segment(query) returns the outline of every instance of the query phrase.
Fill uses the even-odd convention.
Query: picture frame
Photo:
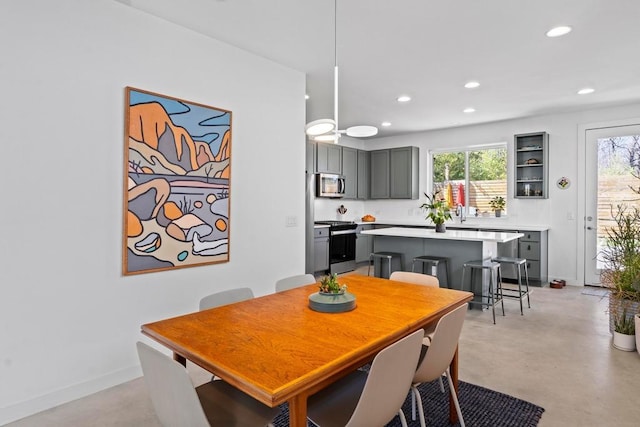
[[[122,270],[124,275],[138,274],[229,262],[230,233],[231,159],[232,113],[227,110],[127,86],[125,96],[123,247]]]

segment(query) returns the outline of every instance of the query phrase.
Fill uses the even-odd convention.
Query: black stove
[[[325,220],[327,221],[315,221],[315,224],[322,225],[329,225],[331,230],[343,230],[356,229],[357,225],[355,222],[351,221]]]
[[[329,255],[330,273],[342,273],[354,270],[356,265],[355,261],[356,241],[356,232],[357,224],[352,221],[338,221],[328,220],[326,221],[315,221],[315,224],[329,226]]]

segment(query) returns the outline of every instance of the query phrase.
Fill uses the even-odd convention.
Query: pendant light
[[[308,123],[305,128],[306,134],[315,141],[326,142],[333,142],[337,144],[341,133],[351,137],[369,137],[378,134],[378,130],[375,126],[362,125],[349,127],[345,130],[339,130],[338,123],[338,77],[337,32],[337,0],[334,0],[334,119],[319,119]]]

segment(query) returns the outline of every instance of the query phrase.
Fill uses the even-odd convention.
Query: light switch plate
[[[295,216],[286,216],[285,221],[285,226],[288,227],[296,227],[297,225],[297,217]]]

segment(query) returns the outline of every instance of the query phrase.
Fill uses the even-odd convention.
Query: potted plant
[[[636,349],[635,322],[634,317],[628,317],[625,309],[615,319],[614,331],[612,344],[616,348],[625,351],[632,351]]]
[[[347,285],[341,285],[338,283],[337,274],[333,272],[333,274],[323,277],[320,282],[319,287],[319,292],[322,294],[330,294],[335,295],[340,294],[344,294],[347,289]]]
[[[506,203],[505,199],[501,196],[497,196],[495,197],[489,201],[489,203],[491,207],[494,211],[495,213],[495,217],[501,217],[501,213],[504,208]]]
[[[635,329],[636,331],[640,330],[640,313],[639,313],[634,316],[635,325]],[[636,334],[635,336],[636,344],[636,349],[639,354],[640,354],[640,334]]]
[[[606,266],[601,275],[603,285],[609,288],[609,331],[614,332],[617,324],[625,326],[633,321],[635,315],[640,312],[640,211],[636,208],[629,208],[625,206],[618,205],[615,213],[611,212],[616,226],[608,227],[605,231],[605,244],[599,255]]]
[[[430,197],[427,193],[424,194],[428,201],[424,203],[419,207],[428,211],[426,219],[430,219],[435,225],[435,232],[445,232],[446,228],[444,223],[447,219],[451,219],[451,215],[447,203],[444,199],[437,199],[437,193],[433,193]]]

